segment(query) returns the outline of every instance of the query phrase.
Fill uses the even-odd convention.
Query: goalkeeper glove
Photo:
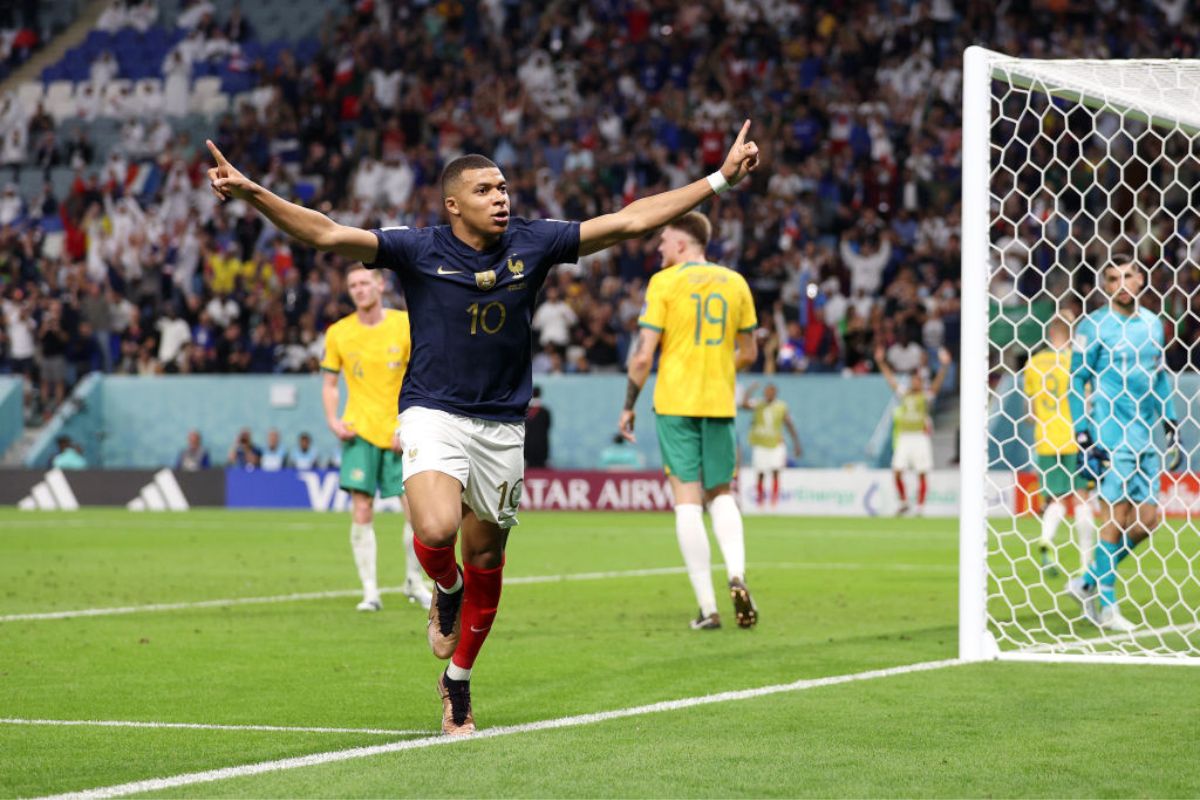
[[[1169,472],[1174,472],[1182,463],[1182,454],[1178,442],[1178,422],[1166,418],[1163,423],[1166,434],[1166,446],[1164,450],[1164,468]]]
[[[1110,463],[1110,457],[1106,450],[1094,442],[1089,431],[1085,429],[1076,433],[1076,442],[1079,448],[1077,459],[1077,468],[1090,480],[1098,482],[1103,474],[1108,468]]]

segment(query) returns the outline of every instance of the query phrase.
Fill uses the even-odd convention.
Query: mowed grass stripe
[[[0,616],[0,623],[64,619],[211,608],[358,597],[362,591],[350,589],[308,592],[258,597],[228,598],[194,601],[4,615]],[[632,570],[533,576],[514,576],[505,578],[505,586],[681,575],[686,573],[685,567],[662,567]],[[955,570],[953,566],[894,563],[882,564],[831,562],[778,562],[747,565],[754,570],[781,569],[898,571],[903,572],[920,571],[942,572]],[[382,595],[403,595],[403,587],[387,587],[379,590]],[[716,572],[724,571],[724,564],[715,564],[712,569]]]
[[[529,723],[485,729],[470,737],[437,736],[380,745],[319,753],[306,756],[158,778],[50,796],[44,800],[98,800],[282,771],[400,752],[541,731],[591,725],[612,720],[680,710],[706,705],[752,699],[772,695],[940,669],[961,664],[956,658],[800,681],[790,683],[681,699],[628,708],[550,719]]]
[[[0,718],[0,725],[56,727],[92,727],[115,728],[166,729],[245,732],[315,733],[322,734],[358,734],[392,736],[404,736],[427,735],[434,731],[423,729],[401,730],[342,727],[284,726],[275,725],[191,723],[151,721],[111,720],[67,720]]]

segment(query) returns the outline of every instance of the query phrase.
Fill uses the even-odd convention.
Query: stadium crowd
[[[939,346],[957,347],[959,320],[960,53],[975,37],[1008,52],[1036,55],[1053,42],[1055,53],[1136,56],[1160,40],[1146,35],[1176,3],[1114,4],[1112,14],[1085,14],[1050,3],[849,2],[826,8],[773,0],[713,0],[681,6],[662,0],[623,0],[546,6],[502,0],[417,4],[357,0],[326,25],[317,57],[301,64],[285,50],[275,62],[245,63],[236,42],[254,34],[241,18],[217,19],[210,4],[196,0],[175,21],[190,28],[180,58],[238,59],[254,83],[235,110],[212,121],[211,135],[230,159],[269,188],[354,225],[430,225],[442,221],[438,173],[443,162],[466,151],[486,153],[507,169],[516,214],[579,219],[613,210],[634,197],[679,185],[716,167],[742,118],[752,118],[768,164],[748,185],[707,205],[715,232],[709,256],[744,273],[759,304],[760,372],[874,371],[873,354],[881,344],[898,372],[920,368]],[[37,410],[47,414],[84,373],[302,372],[316,370],[325,326],[350,311],[340,258],[294,247],[238,201],[217,206],[201,176],[207,157],[199,143],[171,131],[171,118],[145,114],[127,118],[120,143],[107,154],[93,152],[84,131],[61,143],[43,110],[13,108],[10,97],[0,132],[29,144],[0,150],[0,161],[12,167],[65,163],[79,168],[69,195],[21,197],[10,183],[0,196],[0,370],[29,376]],[[651,240],[588,257],[551,275],[535,317],[537,373],[622,370],[648,279],[659,266]],[[120,25],[125,7],[158,21],[150,2],[116,2],[106,24]],[[151,192],[137,179],[137,162],[152,160],[164,178]],[[62,221],[62,246],[47,249],[43,219]],[[1174,46],[1184,56],[1194,45],[1184,18]]]

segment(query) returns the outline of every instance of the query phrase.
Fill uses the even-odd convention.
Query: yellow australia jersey
[[[1059,351],[1050,348],[1039,351],[1030,358],[1024,370],[1024,391],[1029,399],[1035,422],[1034,440],[1036,453],[1040,455],[1053,455],[1072,454],[1078,451],[1073,432],[1073,424],[1069,402],[1072,351],[1068,349]]]
[[[327,328],[321,368],[330,372],[344,374],[349,396],[341,419],[361,437],[377,447],[390,449],[395,431],[399,393],[411,351],[409,320],[408,312],[384,310],[384,319],[375,326],[362,325],[355,312]]]
[[[764,448],[775,448],[784,443],[783,433],[784,423],[788,413],[787,404],[781,400],[777,399],[769,403],[760,400],[753,408],[753,420],[749,435],[749,441],[752,446]]]
[[[688,262],[663,269],[652,277],[647,288],[645,307],[639,319],[640,326],[662,331],[661,353],[653,404],[657,414],[696,417],[731,418],[736,415],[734,350],[738,333],[753,331],[758,324],[753,299],[745,279],[733,270],[711,263]]]

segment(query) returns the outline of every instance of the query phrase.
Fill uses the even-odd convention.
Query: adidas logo
[[[141,489],[139,495],[127,503],[126,507],[131,511],[185,511],[189,509],[189,504],[171,469],[163,469],[155,474],[152,481]]]
[[[25,511],[38,510],[44,511],[55,510],[78,511],[79,505],[74,493],[61,469],[54,469],[46,473],[43,480],[32,487],[29,495],[21,499],[18,503],[18,508]]]

